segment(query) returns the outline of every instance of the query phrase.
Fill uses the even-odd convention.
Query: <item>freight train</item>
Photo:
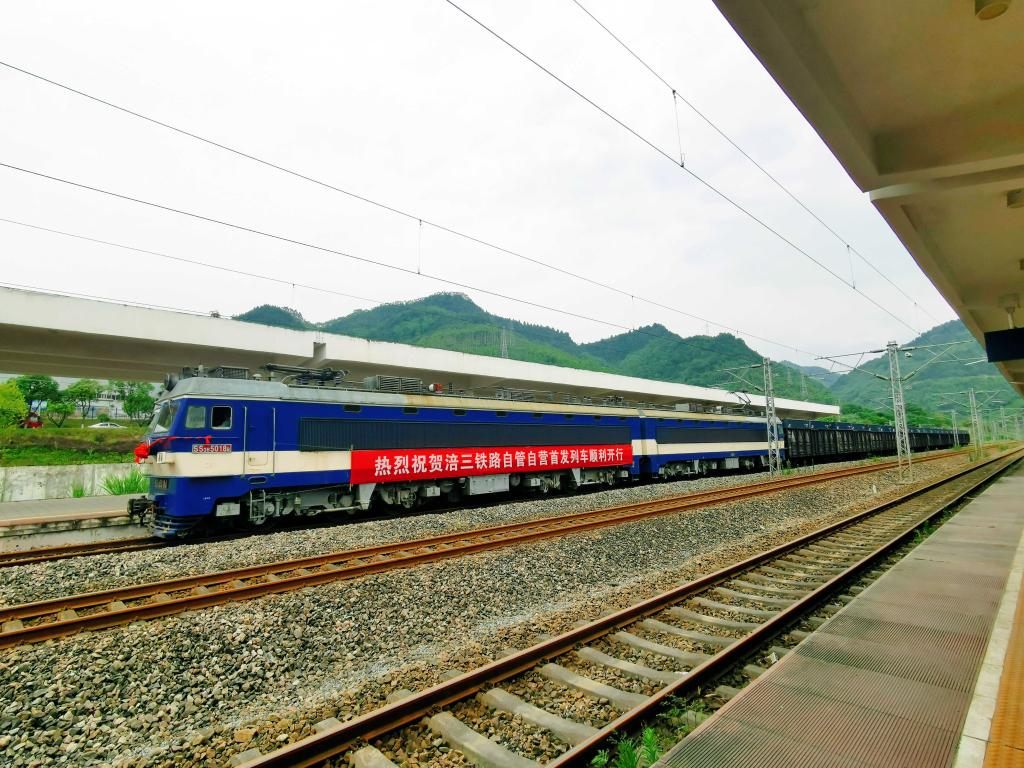
[[[148,521],[155,535],[172,539],[206,527],[264,527],[283,517],[384,508],[413,509],[432,501],[454,504],[470,497],[509,492],[540,494],[653,479],[684,478],[728,471],[757,471],[767,467],[768,444],[765,417],[711,407],[631,405],[578,402],[538,402],[525,393],[504,393],[501,399],[446,392],[438,385],[424,385],[419,380],[373,377],[361,389],[342,384],[343,371],[309,371],[278,381],[257,379],[242,369],[215,377],[204,372],[168,382],[136,459],[149,479],[149,494],[129,501],[129,513]],[[791,464],[853,459],[896,452],[892,427],[784,419],[780,455]],[[932,450],[967,444],[967,433],[926,428],[911,430],[914,450]]]

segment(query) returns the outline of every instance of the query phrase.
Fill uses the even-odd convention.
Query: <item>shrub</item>
[[[20,389],[14,381],[9,381],[0,385],[0,427],[13,426],[21,422],[26,416],[28,412],[28,406]]]
[[[47,419],[58,428],[63,426],[68,417],[73,413],[75,408],[74,403],[59,395],[57,398],[47,403],[46,414]]]
[[[112,475],[105,478],[101,484],[104,492],[114,496],[145,493],[148,489],[148,479],[137,470],[135,469],[125,475]]]

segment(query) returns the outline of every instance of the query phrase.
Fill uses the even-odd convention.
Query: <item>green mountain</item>
[[[605,371],[610,369],[599,360],[585,353],[567,333],[546,327],[504,318],[487,313],[463,294],[441,293],[418,300],[386,304],[367,310],[357,310],[348,315],[317,324],[307,321],[297,310],[263,304],[237,316],[237,320],[300,330],[318,330],[380,341],[386,341],[500,357],[503,336],[509,358],[569,367]]]
[[[265,304],[256,307],[240,315],[236,315],[234,319],[260,324],[296,330],[311,330],[315,328],[314,324],[308,322],[299,312],[294,309]]]
[[[238,316],[234,319],[293,329],[315,329],[358,337],[500,357],[503,344],[512,359],[706,386],[720,385],[756,392],[720,369],[759,363],[762,357],[733,335],[681,337],[660,325],[652,325],[589,344],[578,344],[564,331],[497,316],[486,312],[463,294],[441,293],[418,300],[385,304],[314,325],[293,309],[264,304]],[[830,395],[822,384],[781,363],[773,365],[775,388],[781,397],[801,398],[805,389],[809,399],[830,402]],[[760,384],[760,371],[740,371],[752,384]]]
[[[907,403],[926,411],[948,413],[953,407],[957,410],[962,423],[967,414],[966,395],[957,394],[973,387],[978,393],[979,406],[983,400],[1002,401],[1008,410],[1018,411],[1024,408],[1024,402],[992,364],[976,361],[985,359],[985,352],[958,319],[938,326],[924,333],[905,346],[919,346],[963,342],[951,347],[939,358],[934,355],[943,349],[919,349],[900,357],[900,371],[905,380],[904,393]],[[830,389],[841,403],[852,402],[885,411],[889,406],[891,391],[889,382],[861,372],[850,372],[840,377]],[[864,371],[889,377],[888,359],[883,356],[861,365]]]
[[[763,357],[734,335],[681,337],[661,325],[651,325],[591,343],[578,344],[564,331],[489,314],[463,294],[441,293],[413,301],[385,304],[318,324],[309,322],[293,309],[264,304],[238,316],[234,319],[293,329],[320,330],[363,338],[500,357],[503,348],[512,359],[661,380],[755,392],[763,380],[759,368],[726,373],[722,369],[758,364]],[[773,383],[779,397],[843,404],[844,418],[888,424],[892,419],[885,401],[889,383],[857,371],[843,375],[821,367],[782,362],[773,364]],[[994,368],[986,363],[964,367],[961,361],[933,362],[914,376],[905,388],[910,422],[916,424],[937,423],[935,413],[947,410],[940,393],[961,391],[972,386],[979,390],[998,389],[998,398],[1020,409],[1024,404]],[[913,341],[914,346],[964,340],[950,353],[967,362],[985,356],[959,320],[932,329]],[[911,358],[901,358],[904,376],[932,356],[922,349]],[[866,370],[888,374],[887,362],[878,359],[863,366]],[[754,387],[742,384],[740,376]]]
[[[714,336],[681,337],[660,325],[653,325],[580,346],[586,351],[604,362],[615,372],[638,377],[755,392],[763,383],[763,374],[759,369],[727,372],[722,369],[747,367],[761,362],[762,356],[733,335],[725,333]],[[773,363],[773,383],[777,396],[801,399],[805,390],[808,399],[823,402],[832,402],[829,392],[822,384],[781,363]],[[741,378],[755,386],[745,385]]]

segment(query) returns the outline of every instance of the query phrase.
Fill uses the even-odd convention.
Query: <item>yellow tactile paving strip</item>
[[[1024,767],[1024,590],[1022,590],[1017,604],[1014,624],[1006,654],[998,692],[996,708],[993,716],[984,764],[985,768],[1001,768]]]

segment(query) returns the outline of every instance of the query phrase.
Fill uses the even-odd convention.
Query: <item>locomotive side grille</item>
[[[422,379],[416,378],[379,375],[364,378],[364,385],[366,389],[388,393],[403,394],[419,394],[424,392],[426,388]]]
[[[536,392],[529,390],[503,388],[496,391],[495,395],[497,399],[503,400],[520,401],[527,402],[536,400]]]
[[[249,379],[249,368],[220,366],[211,370],[209,376],[228,379]]]
[[[625,426],[525,424],[369,421],[350,419],[332,419],[304,418],[299,421],[299,451],[332,450],[363,450],[519,446],[628,444],[631,440],[630,428]]]

